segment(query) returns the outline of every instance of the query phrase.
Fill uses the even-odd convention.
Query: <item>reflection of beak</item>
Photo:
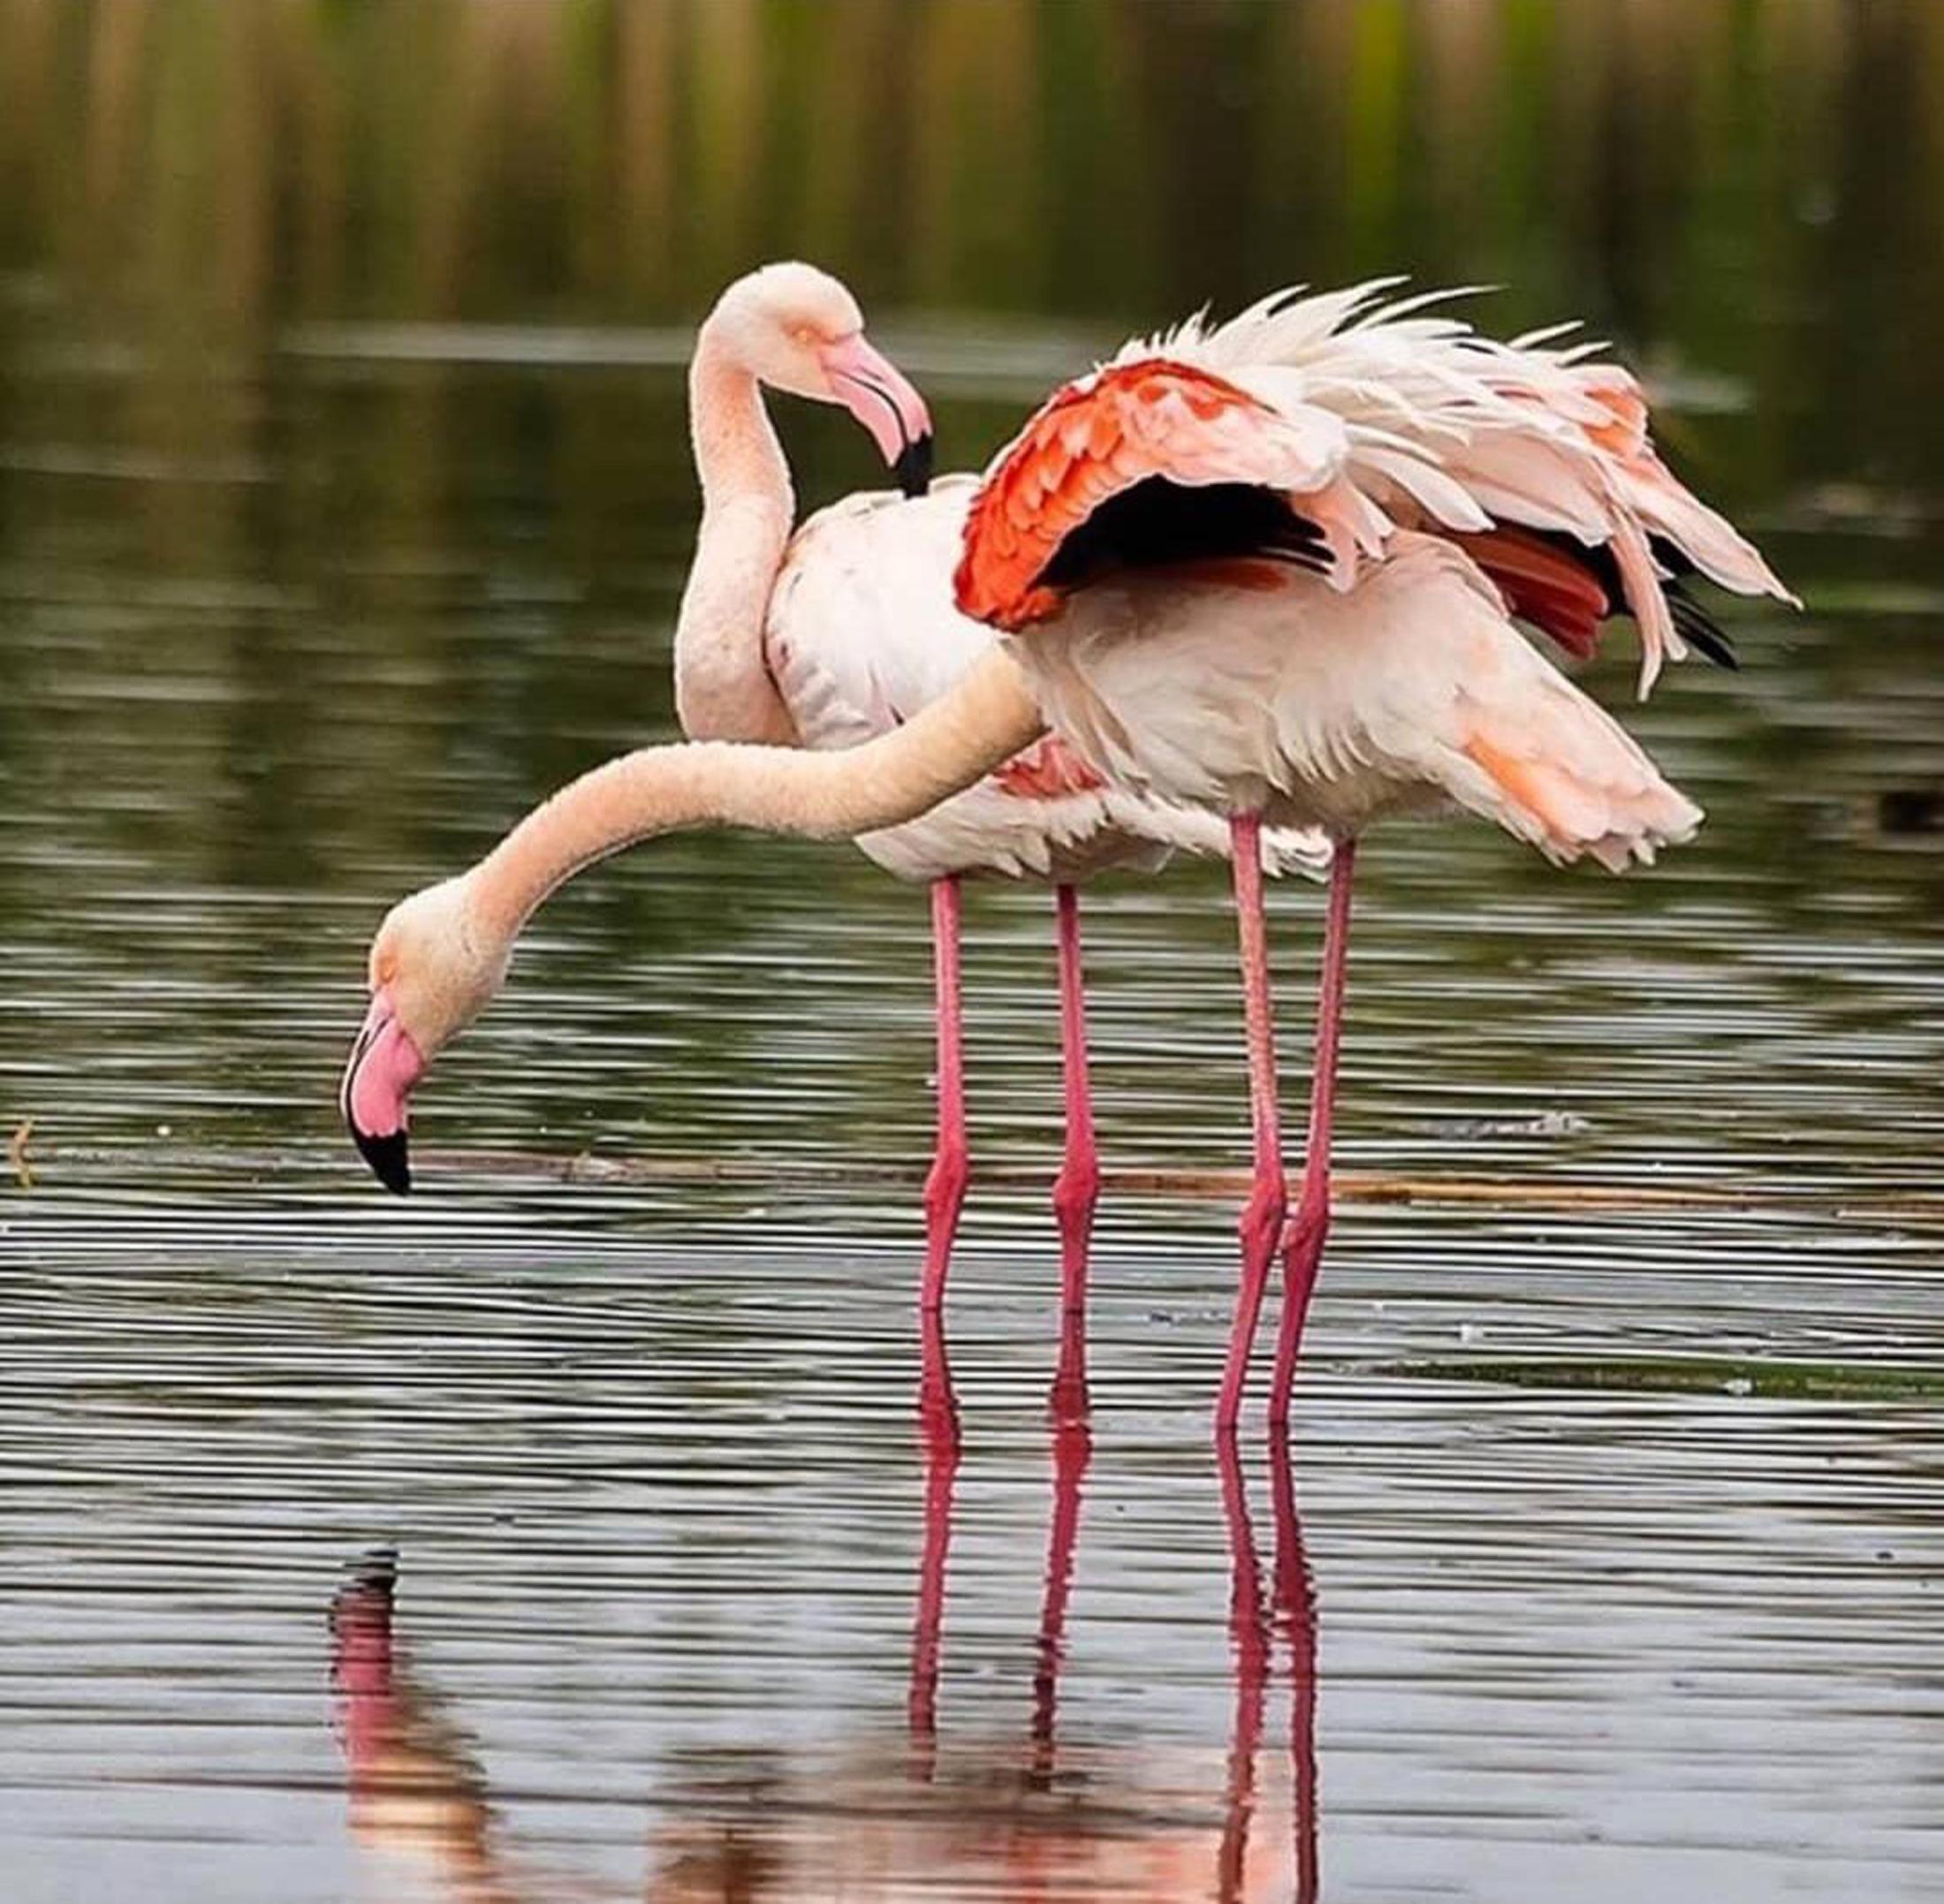
[[[822,351],[819,360],[836,397],[870,434],[907,497],[922,497],[929,487],[933,464],[932,425],[923,398],[890,360],[859,334]]]
[[[397,1023],[390,1000],[382,990],[375,995],[347,1063],[340,1089],[340,1105],[348,1132],[362,1157],[383,1186],[399,1195],[410,1191],[406,1098],[425,1066],[414,1043]]]

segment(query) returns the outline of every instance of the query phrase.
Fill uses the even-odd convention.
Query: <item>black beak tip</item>
[[[373,1136],[353,1127],[351,1134],[361,1154],[383,1185],[399,1195],[407,1195],[412,1187],[406,1134],[403,1129],[383,1136]]]
[[[924,497],[928,492],[934,467],[934,437],[928,433],[907,442],[892,466],[892,473],[905,497],[915,499]]]

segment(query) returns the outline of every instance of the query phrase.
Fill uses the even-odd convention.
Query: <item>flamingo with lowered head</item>
[[[1631,611],[1643,630],[1644,691],[1664,655],[1729,655],[1718,628],[1674,578],[1696,570],[1738,592],[1785,594],[1752,548],[1671,477],[1652,447],[1638,389],[1622,370],[1538,337],[1500,345],[1409,300],[1385,307],[1369,288],[1325,298],[1274,298],[1215,330],[1194,322],[1059,391],[989,469],[966,520],[957,602],[1009,637],[903,724],[845,753],[819,755],[712,743],[641,751],[597,768],[535,811],[471,871],[403,900],[382,926],[370,956],[371,1006],[345,1075],[346,1119],[367,1157],[404,1164],[406,1097],[439,1047],[489,1002],[526,917],[559,882],[604,853],[672,828],[723,823],[826,837],[896,826],[988,775],[1053,725],[1093,774],[1227,823],[1241,930],[1257,1173],[1243,1221],[1244,1265],[1215,1422],[1232,1431],[1271,1261],[1282,1243],[1287,1286],[1271,1396],[1272,1422],[1285,1422],[1302,1328],[1328,1223],[1329,1151],[1355,842],[1372,818],[1454,801],[1563,862],[1588,856],[1616,871],[1690,835],[1702,816],[1616,724],[1538,651],[1522,622],[1584,654],[1611,613]],[[1325,827],[1335,838],[1304,1183],[1287,1234],[1261,886],[1264,823]]]
[[[691,428],[704,512],[674,636],[678,716],[688,739],[847,747],[889,730],[950,688],[999,635],[954,608],[950,585],[976,478],[968,474],[930,482],[933,435],[925,402],[896,367],[868,341],[855,298],[829,273],[795,262],[770,264],[732,283],[701,326],[689,373]],[[1219,820],[1108,785],[1049,737],[919,818],[858,840],[867,856],[901,879],[930,884],[934,949],[938,1113],[935,1152],[924,1190],[927,1245],[920,1286],[921,1315],[939,1314],[968,1172],[961,985],[961,883],[968,875],[1041,879],[1055,887],[1066,1152],[1052,1195],[1062,1246],[1061,1345],[1053,1395],[1062,1412],[1085,1403],[1084,1311],[1089,1245],[1099,1179],[1090,1083],[1077,886],[1099,871],[1158,869],[1175,848],[1226,854],[1230,840]],[[763,386],[846,406],[870,434],[904,491],[848,496],[796,528],[790,470],[763,399]],[[1322,872],[1330,852],[1322,836],[1275,833],[1264,845],[1272,869]],[[925,1330],[922,1394],[949,1407],[951,1384]]]

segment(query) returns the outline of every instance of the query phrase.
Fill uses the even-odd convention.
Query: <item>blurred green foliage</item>
[[[737,269],[771,254],[809,254],[847,275],[870,303],[1150,322],[1209,298],[1226,305],[1298,277],[1319,282],[1382,271],[1506,284],[1494,316],[1509,326],[1580,314],[1673,366],[1731,367],[1755,380],[1767,467],[1826,465],[1928,471],[1944,376],[1933,341],[1944,329],[1944,9],[1931,0],[0,0],[0,267],[53,272],[88,306],[168,334],[254,333],[294,316],[634,319],[692,314]]]

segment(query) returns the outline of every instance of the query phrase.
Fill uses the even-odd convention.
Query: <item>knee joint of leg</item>
[[[968,1157],[962,1150],[952,1150],[938,1153],[927,1177],[924,1191],[924,1201],[929,1207],[953,1208],[962,1199],[969,1177]]]
[[[1057,1214],[1082,1216],[1091,1214],[1097,1202],[1100,1186],[1100,1174],[1097,1166],[1082,1169],[1064,1169],[1055,1181],[1052,1202]]]
[[[1242,1215],[1239,1226],[1245,1243],[1259,1244],[1265,1235],[1272,1246],[1280,1237],[1287,1208],[1287,1195],[1280,1186],[1262,1185],[1253,1192]]]

